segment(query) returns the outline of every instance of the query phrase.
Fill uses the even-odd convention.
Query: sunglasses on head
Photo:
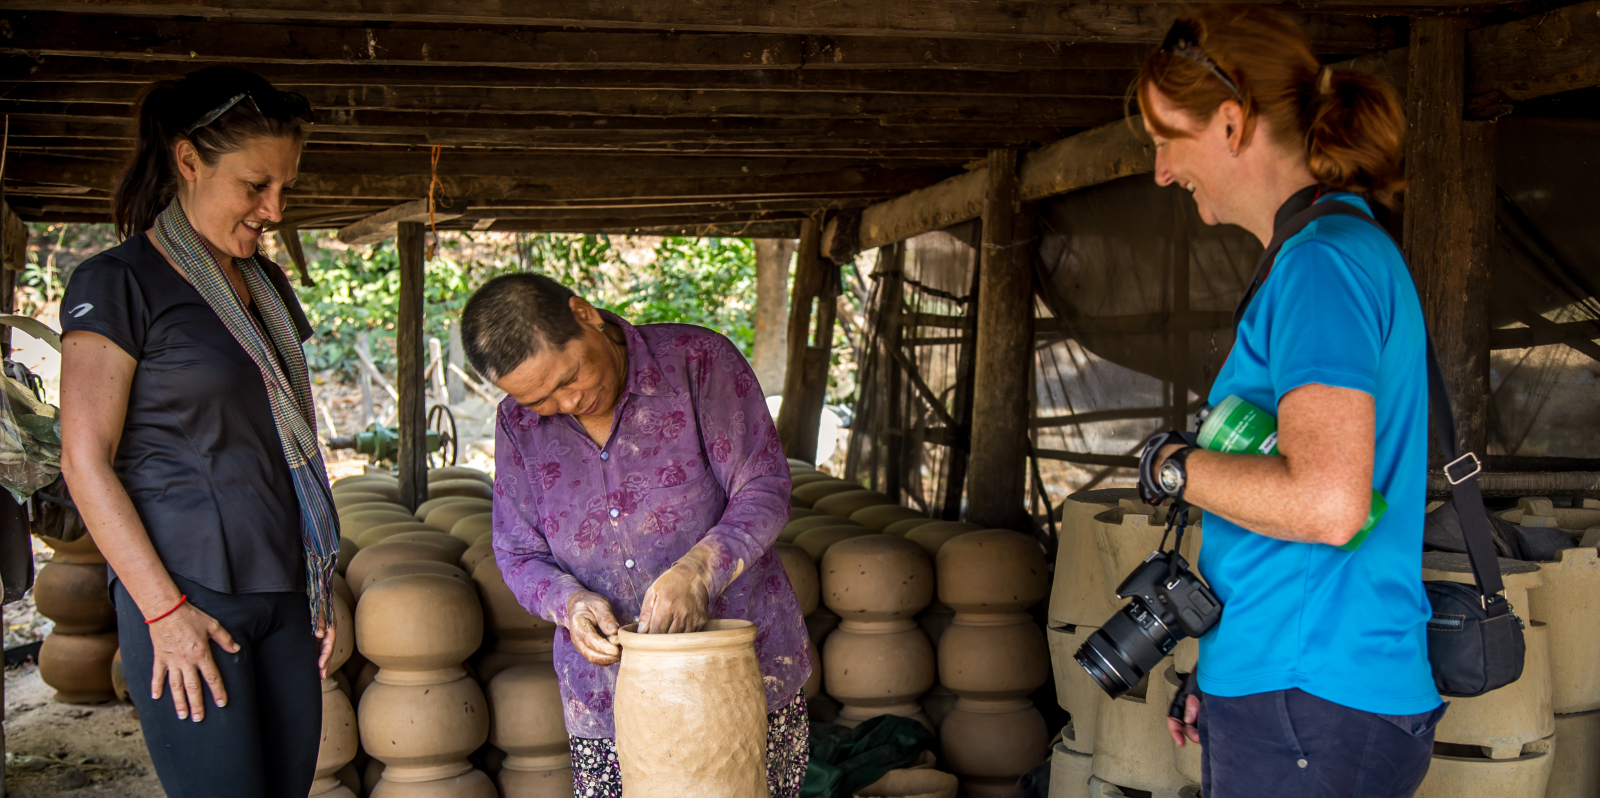
[[[1235,82],[1208,56],[1198,43],[1198,36],[1191,26],[1184,20],[1177,20],[1170,28],[1161,47],[1162,52],[1191,61],[1204,67],[1227,87],[1242,105],[1244,101],[1242,93]]]
[[[311,107],[308,100],[302,95],[291,92],[272,92],[277,96],[267,99],[269,109],[308,123],[312,121]],[[252,92],[246,91],[234,95],[220,105],[203,115],[195,122],[184,129],[183,134],[188,136],[214,122],[241,102],[247,99],[256,110],[264,115],[268,115],[268,109],[264,109]]]

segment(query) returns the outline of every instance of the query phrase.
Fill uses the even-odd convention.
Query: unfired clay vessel
[[[875,531],[882,532],[893,523],[914,519],[926,519],[927,516],[911,508],[895,504],[882,504],[865,507],[857,510],[849,516],[850,520],[861,524]]]
[[[572,792],[571,757],[558,681],[552,666],[547,663],[515,666],[502,671],[488,683],[487,695],[491,710],[490,743],[506,754],[499,777],[506,798],[540,798],[558,794],[564,786],[567,796]]]
[[[387,508],[370,510],[364,509],[358,512],[344,513],[339,514],[341,536],[349,538],[359,543],[361,534],[374,527],[388,524],[406,522],[419,523],[408,513],[396,505],[394,509]]]
[[[450,534],[470,543],[474,543],[485,534],[492,534],[492,522],[493,516],[491,512],[486,511],[460,518],[450,529]]]
[[[808,615],[816,610],[820,599],[820,587],[817,565],[803,549],[792,544],[778,543],[773,546],[779,556],[789,581],[795,592],[800,605],[802,615]]]
[[[801,518],[812,517],[823,514],[813,509],[809,508],[797,507],[791,506],[789,509],[789,521],[797,520]]]
[[[428,476],[429,482],[460,479],[473,479],[492,486],[493,482],[492,477],[484,471],[475,468],[464,466],[441,466],[429,469]]]
[[[813,508],[821,512],[841,518],[847,519],[855,512],[866,507],[896,504],[887,494],[870,490],[854,490],[832,494],[813,502]]]
[[[336,573],[342,575],[346,573],[350,561],[359,550],[359,546],[353,539],[341,535],[339,542],[336,567]]]
[[[822,558],[820,571],[824,602],[846,622],[871,622],[902,621],[912,618],[932,601],[934,592],[932,563],[919,546],[905,539],[881,534],[869,534],[842,540],[829,547]]]
[[[1556,552],[1556,561],[1540,564],[1541,586],[1530,590],[1527,616],[1545,623],[1549,628],[1552,681],[1552,708],[1558,716],[1600,709],[1600,636],[1600,565],[1594,547],[1580,547]],[[1558,747],[1558,759],[1565,756]]]
[[[353,488],[348,490],[340,492],[334,499],[336,509],[341,511],[354,505],[371,503],[376,504],[386,504],[390,502],[383,494],[370,491],[363,491]]]
[[[473,544],[458,560],[463,571],[471,573],[482,560],[493,557],[492,543],[485,542]]]
[[[960,777],[963,794],[974,796],[1009,796],[1018,778],[1047,757],[1050,735],[1038,710],[1026,699],[1003,702],[973,702],[961,699],[941,724],[940,735],[948,766]]]
[[[379,544],[362,549],[352,560],[345,577],[357,592],[358,602],[362,595],[359,586],[365,583],[366,575],[384,565],[411,560],[428,560],[454,566],[455,560],[446,549],[429,543],[412,541],[400,541]]]
[[[791,490],[802,485],[808,484],[821,481],[838,481],[836,478],[818,471],[812,470],[805,471],[795,471],[791,472]]]
[[[86,532],[71,542],[45,536],[39,538],[53,550],[52,563],[95,564],[104,565],[106,561],[98,549],[91,535]]]
[[[378,780],[368,798],[501,798],[492,780],[481,771],[470,769],[461,775],[424,782],[399,782],[384,778]]]
[[[355,712],[348,698],[333,679],[323,679],[322,684],[322,728],[314,779],[309,792],[309,796],[338,796],[338,790],[345,788],[336,774],[356,756],[359,741]]]
[[[967,699],[996,700],[1026,697],[1050,678],[1051,661],[1043,630],[1025,613],[1010,615],[982,615],[965,613],[957,615],[952,625],[943,632],[938,648],[939,682]]]
[[[483,632],[483,615],[475,590],[458,580],[432,574],[412,574],[376,583],[360,597],[355,616],[356,644],[364,657],[379,666],[378,681],[402,685],[428,684],[446,681],[466,674],[459,664],[481,644]]]
[[[434,481],[429,483],[428,494],[429,499],[451,496],[475,497],[486,500],[492,499],[493,492],[491,486],[481,481],[473,479],[453,479],[449,480]]]
[[[862,490],[859,485],[841,480],[829,479],[812,482],[792,488],[791,497],[793,503],[802,507],[813,507],[816,501],[827,496],[842,492]]]
[[[33,592],[38,612],[54,621],[54,633],[89,634],[113,631],[116,625],[115,611],[110,599],[106,581],[107,573],[104,564],[78,564],[52,561],[41,568],[36,577]]]
[[[934,684],[933,646],[912,618],[933,599],[932,566],[922,548],[901,538],[878,534],[851,538],[832,546],[824,555],[821,568],[823,600],[843,620],[823,644],[827,693],[843,704],[839,722],[849,726],[882,714],[897,714],[915,718],[930,725],[916,700]]]
[[[496,561],[491,557],[482,560],[474,570],[472,579],[478,592],[483,609],[486,627],[493,636],[493,651],[478,663],[479,677],[487,682],[506,668],[517,664],[549,662],[556,626],[523,608],[507,585]]]
[[[934,557],[946,542],[956,537],[967,533],[982,530],[980,526],[966,522],[954,521],[937,521],[920,525],[905,533],[904,539],[915,542],[925,550],[930,557]]]
[[[852,798],[956,798],[959,784],[955,776],[941,771],[929,769],[897,769],[890,771],[877,781],[855,792]]]
[[[1498,760],[1473,756],[1457,756],[1435,753],[1423,782],[1416,794],[1416,798],[1545,798],[1556,757],[1552,748],[1559,750],[1562,740],[1552,737],[1531,744],[1515,758]]]
[[[903,537],[912,530],[923,525],[936,522],[937,519],[926,517],[918,517],[916,518],[909,518],[891,523],[882,530],[883,533]]]
[[[98,634],[80,635],[53,633],[47,636],[39,652],[39,670],[42,680],[56,690],[55,699],[64,703],[81,704],[103,703],[115,699],[115,691],[111,679],[111,661],[119,649],[116,632]]]
[[[1004,530],[985,530],[961,535],[946,542],[939,550],[936,560],[939,600],[957,613],[1021,613],[1048,595],[1049,583],[1043,551],[1035,540],[1020,533]]]
[[[424,522],[430,512],[445,505],[460,502],[468,502],[481,503],[485,500],[470,497],[452,496],[447,496],[434,499],[429,499],[424,501],[417,506],[414,512],[415,519]]]
[[[794,537],[793,543],[801,548],[815,560],[820,562],[828,548],[839,542],[850,538],[873,534],[864,527],[852,524],[844,526],[829,526],[810,529]]]
[[[641,635],[626,627],[619,634],[622,656],[615,689],[614,715],[619,763],[628,798],[767,798],[766,774],[767,705],[765,689],[753,646],[757,628],[746,620],[711,620],[702,632]]]
[[[431,510],[426,517],[425,522],[449,534],[461,519],[472,516],[491,512],[491,506],[488,502],[480,500],[463,500],[443,505]],[[470,544],[470,538],[466,541]]]
[[[457,561],[470,547],[470,543],[442,532],[425,530],[414,530],[385,537],[380,543],[408,541],[426,543],[444,548]]]
[[[470,577],[459,567],[430,560],[407,560],[384,565],[369,572],[365,578],[361,590],[363,594],[375,584],[384,580],[405,575],[424,573],[439,575],[458,580],[465,584],[470,582]]]
[[[788,522],[780,533],[779,542],[791,542],[800,534],[811,529],[836,526],[858,526],[855,522],[820,513],[804,517],[792,519]]]
[[[368,528],[355,538],[358,545],[361,549],[366,549],[374,546],[389,537],[406,532],[439,532],[438,529],[424,523],[413,521],[398,521],[379,524]]]
[[[332,491],[335,496],[347,493],[366,493],[375,494],[390,502],[399,503],[399,497],[398,484],[379,480],[373,480],[357,483],[348,483],[350,487],[342,487],[346,484],[342,481],[338,484],[334,485]]]

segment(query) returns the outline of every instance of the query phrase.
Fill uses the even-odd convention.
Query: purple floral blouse
[[[675,324],[634,326],[609,313],[602,315],[626,334],[629,373],[605,448],[598,447],[571,415],[542,416],[507,398],[498,408],[492,548],[509,587],[527,611],[564,625],[569,595],[583,588],[607,597],[622,625],[636,621],[645,593],[655,579],[698,543],[714,547],[717,554],[709,617],[752,620],[759,628],[755,644],[771,712],[792,701],[812,669],[806,630],[795,593],[772,546],[789,516],[790,474],[762,393],[750,365],[726,337],[704,328]],[[611,707],[618,665],[596,667],[577,653],[564,626],[556,633],[554,657],[569,735],[586,738],[614,737]]]

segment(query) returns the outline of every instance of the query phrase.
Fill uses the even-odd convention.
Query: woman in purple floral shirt
[[[495,555],[507,584],[527,610],[559,625],[554,656],[573,753],[575,792],[581,798],[621,796],[611,708],[620,650],[606,639],[634,620],[642,633],[696,631],[710,618],[746,619],[757,624],[756,652],[765,680],[769,711],[769,786],[772,798],[797,798],[809,755],[802,686],[812,669],[799,603],[772,546],[789,515],[789,470],[753,371],[728,338],[704,328],[675,324],[633,326],[540,274],[522,273],[495,278],[475,293],[462,314],[463,340],[471,365],[509,394],[498,410],[493,536]]]

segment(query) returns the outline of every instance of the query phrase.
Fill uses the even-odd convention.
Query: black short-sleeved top
[[[198,291],[170,266],[144,233],[82,263],[73,274],[62,303],[62,332],[85,331],[104,335],[138,361],[114,467],[166,568],[221,593],[304,591],[305,582],[298,502],[259,368]],[[265,270],[289,310],[302,340],[310,337],[311,329],[282,270],[271,264]]]

